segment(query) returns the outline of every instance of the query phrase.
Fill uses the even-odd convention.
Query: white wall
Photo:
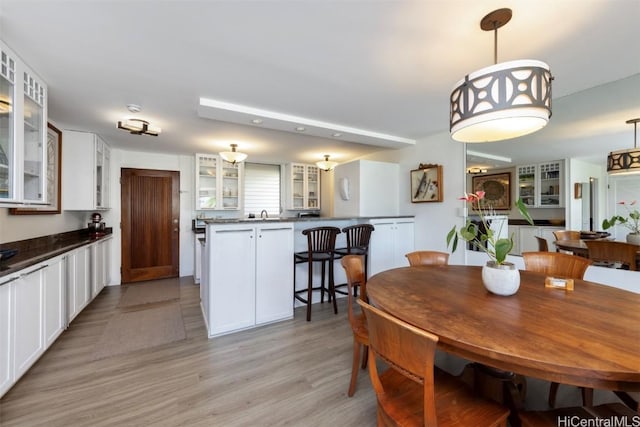
[[[22,240],[54,234],[86,228],[89,221],[90,223],[90,212],[62,212],[61,214],[33,215],[9,215],[9,208],[0,208],[0,243]]]
[[[567,191],[565,199],[567,209],[566,228],[573,230],[581,230],[586,229],[582,223],[582,207],[583,201],[588,200],[588,198],[575,199],[574,184],[579,183],[588,183],[591,177],[597,178],[598,193],[602,199],[606,187],[606,172],[602,166],[576,159],[568,159],[565,163],[568,167],[568,181],[565,187]],[[594,230],[601,230],[601,220],[603,213],[604,203],[596,203],[596,211],[594,219]],[[583,191],[588,191],[585,186]]]
[[[111,203],[112,209],[102,215],[107,226],[112,226],[114,235],[111,256],[111,284],[120,284],[121,248],[121,232],[120,228],[121,216],[121,191],[120,184],[121,168],[129,168],[180,171],[180,276],[192,275],[194,266],[194,238],[191,221],[194,216],[194,210],[195,204],[193,192],[194,184],[194,156],[140,152],[116,149],[112,149],[111,158]]]
[[[375,153],[363,158],[371,160],[399,163],[399,215],[415,215],[415,236],[414,245],[416,250],[425,249],[447,251],[446,244],[446,234],[455,224],[458,228],[464,224],[464,218],[459,215],[465,203],[457,199],[463,196],[465,189],[465,148],[464,144],[451,140],[448,132],[443,132],[418,140],[415,146],[397,150],[388,150]],[[441,186],[443,193],[443,202],[411,203],[410,188],[410,171],[418,168],[420,163],[431,164],[439,164],[443,166],[443,182]],[[460,249],[450,257],[450,264],[464,264],[464,251]]]

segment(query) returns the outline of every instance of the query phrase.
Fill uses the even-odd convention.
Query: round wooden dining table
[[[581,280],[575,280],[573,291],[544,287],[545,274],[520,270],[521,284],[517,294],[508,297],[491,294],[483,287],[480,266],[450,266],[401,267],[373,275],[367,283],[367,295],[374,305],[390,314],[439,337],[438,348],[466,359],[504,370],[565,384],[613,390],[640,391],[640,295],[611,287]]]

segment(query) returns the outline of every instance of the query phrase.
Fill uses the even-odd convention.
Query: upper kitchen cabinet
[[[9,207],[34,204],[46,204],[46,160],[47,89],[43,81],[6,46],[0,40],[0,206]]]
[[[225,161],[219,155],[205,154],[196,154],[195,159],[196,163],[195,172],[196,200],[195,210],[239,210],[241,206],[242,182],[244,170],[244,163],[233,163]]]
[[[538,164],[517,166],[517,198],[521,198],[527,207],[540,208],[555,208],[564,207],[564,189],[563,160],[556,161]]]
[[[110,208],[110,147],[96,134],[86,132],[63,130],[62,159],[63,164],[62,171],[62,204],[63,210],[97,210]]]
[[[287,200],[287,209],[294,210],[320,210],[320,169],[315,165],[291,163],[287,165],[287,190],[288,195]]]

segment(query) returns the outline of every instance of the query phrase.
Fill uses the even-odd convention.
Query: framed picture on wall
[[[50,214],[61,214],[61,159],[62,137],[62,132],[50,123],[48,123],[47,135],[46,166],[46,186],[48,205],[36,206],[25,208],[9,208],[10,214],[17,215]]]
[[[421,164],[418,169],[410,171],[411,189],[411,203],[432,202],[442,202],[443,198],[442,165],[429,164],[425,165]]]
[[[511,210],[511,173],[509,172],[496,174],[473,176],[472,181],[473,192],[481,191],[485,191],[485,201],[484,206],[488,208],[492,208],[496,210]]]

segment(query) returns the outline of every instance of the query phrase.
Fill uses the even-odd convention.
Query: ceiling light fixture
[[[325,160],[316,162],[316,165],[322,170],[326,171],[330,171],[338,165],[338,163],[333,161],[329,160],[330,155],[324,155],[324,159]]]
[[[469,174],[475,174],[486,173],[488,170],[485,168],[471,167],[473,168],[469,168],[467,172]]]
[[[252,122],[254,124],[262,124],[263,122],[263,120],[261,119],[252,119],[251,123]]]
[[[244,161],[248,155],[244,153],[236,151],[237,147],[237,144],[230,144],[231,151],[225,151],[219,153],[223,160],[235,164]]]
[[[126,119],[118,122],[117,127],[124,130],[128,131],[132,134],[139,135],[145,135],[158,136],[161,132],[161,128],[157,127],[151,125],[148,121],[140,119]]]
[[[640,150],[637,146],[637,125],[640,121],[640,118],[632,119],[626,121],[627,124],[634,124],[634,149],[626,149],[610,152],[607,158],[607,172],[612,175],[620,175],[640,173]]]
[[[305,127],[299,126],[294,129],[298,132],[303,132],[307,129]]]
[[[474,143],[505,140],[532,133],[546,126],[551,116],[551,84],[553,79],[548,64],[535,60],[518,60],[497,64],[497,29],[509,22],[512,15],[511,9],[503,8],[491,12],[482,19],[480,25],[483,31],[494,31],[494,65],[479,70],[469,74],[457,83],[450,96],[450,135],[455,141]]]

